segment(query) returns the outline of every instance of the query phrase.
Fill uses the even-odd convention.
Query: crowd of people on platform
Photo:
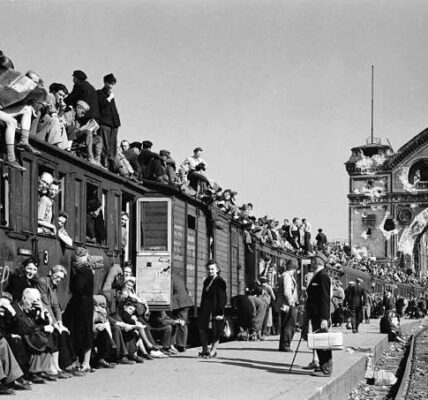
[[[123,269],[117,264],[112,266],[100,293],[94,294],[94,271],[98,267],[85,248],[77,247],[73,255],[69,280],[71,296],[63,310],[59,300],[58,291],[67,277],[67,269],[61,265],[52,266],[46,278],[38,276],[38,262],[32,258],[26,259],[15,273],[10,275],[6,286],[0,294],[0,394],[13,394],[15,390],[30,390],[32,385],[74,377],[81,377],[97,368],[113,368],[118,364],[128,365],[175,355],[186,350],[187,342],[187,312],[193,301],[180,277],[173,276],[171,311],[152,311],[145,300],[134,291],[136,281],[132,265],[126,264]]]

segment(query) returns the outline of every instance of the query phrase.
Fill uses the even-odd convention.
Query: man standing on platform
[[[103,77],[104,85],[102,89],[97,90],[98,102],[100,113],[100,134],[103,140],[103,166],[108,167],[112,164],[116,156],[117,150],[117,143],[118,129],[121,125],[119,115],[116,107],[113,90],[112,90],[117,81],[114,75],[111,73]]]
[[[279,351],[288,352],[292,352],[291,345],[295,331],[297,316],[297,309],[299,296],[298,295],[297,284],[294,277],[294,274],[297,268],[297,263],[295,259],[291,259],[286,261],[286,270],[279,276],[279,284],[278,297],[276,300],[279,310],[280,330]]]
[[[330,315],[331,280],[324,267],[328,259],[318,251],[311,261],[311,268],[313,272],[313,276],[307,288],[307,309],[308,317],[311,322],[313,332],[322,331],[328,331]],[[315,369],[312,375],[320,377],[327,377],[331,376],[333,366],[332,359],[332,350],[316,350],[319,360],[319,369]]]
[[[345,298],[346,304],[349,309],[351,317],[351,324],[353,333],[358,333],[358,328],[363,319],[363,309],[366,303],[366,290],[360,285],[363,281],[360,277],[356,279],[356,286],[349,286]]]

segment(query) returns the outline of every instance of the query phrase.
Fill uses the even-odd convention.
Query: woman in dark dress
[[[88,259],[88,254],[86,249],[78,247],[72,261],[72,269],[70,279],[70,290],[72,296],[63,315],[64,324],[68,327],[76,354],[82,362],[81,367],[81,372],[86,372],[90,371],[90,360],[93,341],[93,302],[94,276],[92,266]]]
[[[216,349],[220,338],[221,332],[224,326],[224,309],[227,302],[226,283],[219,275],[219,269],[215,261],[212,260],[207,263],[208,276],[204,281],[201,302],[199,321],[199,326],[200,338],[202,345],[202,351],[198,356],[206,358],[216,357],[217,353]],[[211,351],[208,350],[209,340],[209,330],[212,329],[212,338]]]
[[[38,276],[37,278],[38,268],[38,264],[36,260],[32,258],[28,258],[22,263],[22,267],[17,273],[10,276],[7,288],[7,292],[9,292],[12,296],[14,301],[21,301],[24,289],[29,288],[35,288],[37,285]]]

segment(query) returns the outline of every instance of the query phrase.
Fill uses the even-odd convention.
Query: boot
[[[29,131],[24,129],[21,129],[21,136],[20,141],[17,145],[17,150],[20,151],[27,151],[35,155],[41,155],[40,151],[37,150],[32,147],[29,143]]]

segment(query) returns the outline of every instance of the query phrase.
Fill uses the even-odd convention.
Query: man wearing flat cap
[[[69,106],[76,108],[77,102],[81,99],[89,105],[89,110],[85,115],[82,122],[85,123],[91,119],[93,119],[99,123],[99,113],[98,100],[96,90],[87,80],[87,75],[83,71],[77,70],[72,73],[73,81],[74,85],[72,91],[65,99],[65,103]]]
[[[138,157],[140,165],[140,179],[147,179],[156,181],[163,173],[161,157],[158,153],[152,152],[151,147],[152,149],[153,144],[150,140],[146,140],[142,142],[142,149],[139,154]]]
[[[328,261],[325,255],[320,252],[316,252],[315,255],[311,260],[311,269],[313,276],[307,287],[307,313],[311,323],[313,332],[318,332],[320,331],[327,332],[328,330],[330,319],[331,280],[325,269],[325,265]],[[319,369],[315,369],[312,376],[327,377],[331,376],[333,366],[332,359],[332,350],[316,350],[319,360]]]
[[[294,275],[297,268],[297,260],[293,259],[286,260],[285,270],[279,277],[279,286],[277,298],[274,302],[279,310],[279,324],[280,328],[279,351],[286,352],[292,352],[291,348],[291,344],[294,336],[297,318],[297,307],[299,303],[299,298],[296,279]]]
[[[347,289],[345,296],[345,304],[348,308],[350,313],[352,332],[354,333],[358,333],[359,324],[363,321],[363,309],[366,304],[366,291],[362,285],[363,281],[361,278],[356,278],[356,285],[350,285]]]
[[[111,166],[117,154],[117,144],[118,130],[121,124],[118,111],[116,106],[114,93],[113,92],[113,87],[117,81],[114,75],[111,73],[103,77],[104,85],[102,89],[97,90],[98,102],[100,113],[100,134],[103,140],[103,147],[102,162],[105,167]]]

